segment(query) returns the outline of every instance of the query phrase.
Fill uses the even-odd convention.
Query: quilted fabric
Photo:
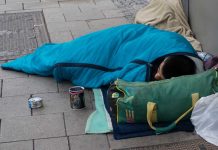
[[[52,43],[43,45],[30,54],[21,57],[1,65],[2,69],[11,69],[25,72],[31,74],[35,74],[43,76],[54,76],[55,79],[59,81],[66,80],[70,80],[75,85],[80,85],[86,87],[93,88],[108,84],[118,78],[128,81],[149,81],[150,63],[156,59],[163,56],[179,54],[184,54],[198,57],[197,56],[196,52],[187,40],[182,36],[176,33],[157,29],[153,27],[140,24],[127,24],[91,33],[68,42],[57,44]]]

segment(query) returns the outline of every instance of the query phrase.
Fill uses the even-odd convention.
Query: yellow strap
[[[178,118],[175,122],[176,124],[183,118],[190,112],[191,112],[194,107],[193,105],[191,108],[190,108]]]
[[[192,106],[195,106],[196,103],[199,99],[199,93],[193,93],[192,96]]]
[[[175,122],[176,124],[189,113],[191,112],[194,107],[196,103],[199,99],[199,93],[194,93],[190,96],[192,96],[192,107],[190,108],[178,118]]]
[[[148,102],[147,105],[147,121],[150,127],[154,130],[156,130],[156,126],[155,128],[152,123],[156,122],[157,120],[157,114],[156,107],[156,103],[150,102]],[[179,117],[175,122],[176,124],[189,113],[191,112],[194,107],[196,103],[199,99],[199,93],[193,93],[192,96],[192,107],[190,108]]]
[[[152,118],[152,114],[154,113],[152,113],[156,108],[156,103],[150,102],[148,102],[147,105],[147,121],[150,127],[154,130],[155,130],[157,129],[153,126],[152,122],[153,124],[152,120],[153,122]],[[155,118],[154,116],[153,119]]]
[[[152,123],[157,122],[157,109],[155,104],[155,108],[154,108],[152,113],[151,120]]]

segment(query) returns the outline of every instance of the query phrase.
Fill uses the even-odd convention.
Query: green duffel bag
[[[155,130],[157,134],[167,132],[174,128],[179,121],[183,119],[189,119],[194,105],[199,98],[210,95],[218,91],[218,74],[217,70],[213,69],[199,74],[182,76],[164,80],[159,81],[145,82],[127,82],[119,79],[114,82],[110,87],[108,91],[108,98],[110,106],[110,110],[116,119],[118,123],[148,123],[151,128]],[[169,122],[169,121],[173,123],[166,127],[157,128],[153,126],[153,123],[158,122]]]

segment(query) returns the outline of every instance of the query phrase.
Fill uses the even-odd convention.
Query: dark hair
[[[188,75],[195,74],[196,72],[196,66],[194,61],[190,58],[186,56],[182,55],[172,55],[174,56],[169,56],[164,60],[164,64],[162,69],[162,73],[166,80],[172,77],[177,77],[183,75]]]

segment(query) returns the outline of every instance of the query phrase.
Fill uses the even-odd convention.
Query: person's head
[[[164,59],[164,60],[160,65],[155,75],[155,80],[159,80],[168,79],[172,77],[176,77],[184,75],[188,75],[195,74],[196,72],[196,66],[194,61],[190,58],[186,56],[182,55],[172,55],[174,56],[169,56]]]

